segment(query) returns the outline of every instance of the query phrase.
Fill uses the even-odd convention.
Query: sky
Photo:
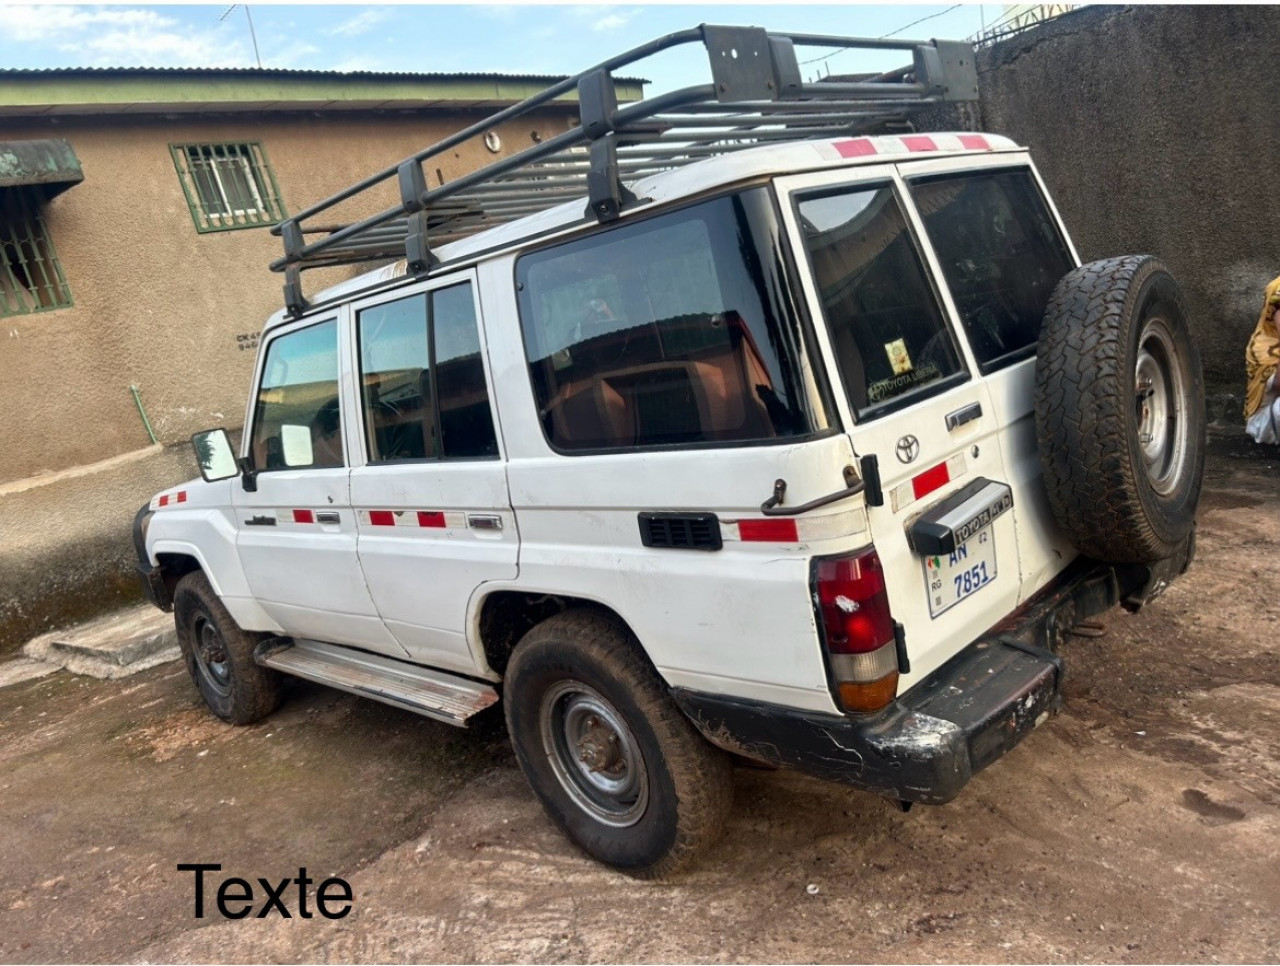
[[[644,41],[704,22],[755,25],[782,31],[903,39],[966,39],[1002,17],[1001,4],[865,5],[843,2],[824,5],[742,4],[473,4],[263,4],[241,5],[147,5],[118,3],[86,5],[0,3],[0,68],[121,67],[256,67],[251,17],[262,67],[339,71],[484,72],[535,74],[572,74]],[[806,79],[827,74],[890,69],[909,62],[902,52],[857,53],[805,48],[800,53]],[[704,80],[707,66],[685,54],[668,53],[656,56],[628,74],[650,79],[649,95]]]

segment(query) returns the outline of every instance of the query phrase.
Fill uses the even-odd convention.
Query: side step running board
[[[447,673],[426,669],[410,663],[321,642],[302,640],[291,642],[274,639],[259,646],[254,657],[258,664],[315,682],[337,688],[464,728],[467,719],[498,701],[498,692],[491,686]]]

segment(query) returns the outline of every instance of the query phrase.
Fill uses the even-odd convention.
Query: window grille
[[[37,188],[0,188],[0,317],[30,313],[71,306],[72,299],[41,212],[40,203],[43,199]]]
[[[284,206],[264,149],[259,142],[170,145],[171,152],[198,232],[209,232],[272,225],[285,217]]]

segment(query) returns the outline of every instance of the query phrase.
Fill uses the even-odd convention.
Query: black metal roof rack
[[[762,28],[704,25],[653,40],[554,84],[533,97],[499,111],[278,224],[272,232],[283,237],[285,256],[270,264],[273,271],[286,273],[285,302],[291,316],[307,310],[300,278],[304,269],[407,258],[408,272],[420,275],[439,263],[431,248],[581,197],[589,199],[583,215],[605,223],[639,202],[626,183],[708,157],[774,142],[870,133],[896,125],[903,130],[914,112],[941,102],[977,99],[977,83],[972,47],[966,42],[886,40],[769,32]],[[576,91],[580,125],[453,181],[429,188],[423,164],[461,144]],[[619,106],[612,73],[665,50],[693,42],[705,45],[712,81]],[[802,81],[795,48],[799,46],[912,51],[912,65],[859,80]],[[321,217],[336,206],[393,179],[398,183],[401,205],[343,226],[319,224]]]

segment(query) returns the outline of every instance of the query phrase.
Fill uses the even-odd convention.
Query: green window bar
[[[42,190],[35,188],[0,188],[0,317],[34,313],[70,306],[73,301],[41,212]]]
[[[286,216],[280,192],[261,142],[170,145],[171,154],[197,230],[202,233],[274,225]]]

